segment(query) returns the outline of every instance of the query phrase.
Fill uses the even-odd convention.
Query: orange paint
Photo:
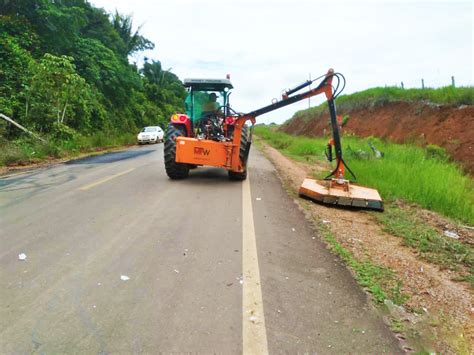
[[[181,137],[176,138],[176,162],[189,164],[213,166],[222,168],[238,172],[242,172],[243,168],[240,161],[239,153],[239,147],[234,145],[233,142],[218,142],[210,140],[199,140],[195,138]],[[232,152],[237,151],[237,160]]]

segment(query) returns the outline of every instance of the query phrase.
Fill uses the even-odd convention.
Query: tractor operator
[[[202,117],[207,116],[211,114],[216,114],[217,110],[219,109],[220,105],[216,102],[217,96],[215,93],[210,93],[208,99],[208,101],[202,105]]]

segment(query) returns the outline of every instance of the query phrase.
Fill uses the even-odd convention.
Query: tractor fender
[[[176,125],[180,125],[185,126],[186,130],[186,136],[191,138],[192,134],[191,125],[191,121],[188,115],[179,113],[176,113],[171,116],[170,124]]]

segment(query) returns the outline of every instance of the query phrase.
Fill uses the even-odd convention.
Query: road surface
[[[114,353],[209,352],[250,354],[286,352],[349,353],[401,353],[398,343],[380,317],[367,303],[366,297],[338,258],[328,251],[283,188],[271,163],[254,148],[249,159],[249,179],[244,182],[228,181],[226,171],[210,168],[193,169],[188,180],[172,181],[165,176],[162,147],[160,143],[0,177],[0,353]],[[26,260],[18,260],[21,253],[26,254]]]

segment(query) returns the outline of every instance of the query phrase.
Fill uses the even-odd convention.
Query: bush
[[[64,124],[63,123],[55,122],[53,125],[52,129],[51,136],[55,141],[71,141],[76,139],[79,135],[79,133],[75,131],[75,130]]]
[[[25,153],[20,150],[16,145],[10,144],[11,145],[4,146],[2,145],[0,149],[0,165],[4,166],[22,162],[27,160],[28,158]]]
[[[448,160],[448,156],[444,148],[438,146],[433,144],[430,144],[426,146],[426,156],[429,158],[437,159],[441,161],[446,161]]]

